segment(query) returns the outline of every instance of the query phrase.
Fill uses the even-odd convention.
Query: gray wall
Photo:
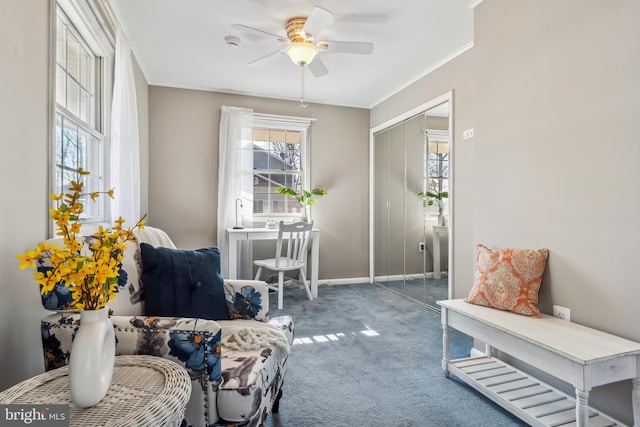
[[[323,279],[358,278],[368,277],[368,138],[369,110],[313,104],[302,110],[297,102],[152,86],[149,95],[150,149],[149,223],[168,232],[178,247],[193,248],[216,244],[217,227],[216,223],[218,174],[218,150],[220,110],[223,105],[252,108],[255,112],[315,118],[310,135],[311,188],[322,187],[330,192],[312,208],[312,217],[321,233],[319,278]]]
[[[49,115],[49,1],[38,0],[2,1],[0,3],[0,57],[2,61],[0,68],[0,158],[5,162],[0,171],[0,177],[4,183],[0,220],[0,340],[0,391],[44,370],[40,326],[40,319],[48,313],[41,306],[38,288],[29,272],[19,270],[15,255],[32,248],[39,242],[47,238],[49,189],[48,185]],[[148,116],[147,83],[139,67],[134,60],[139,111],[141,156],[143,177],[141,209],[147,210],[147,177]]]
[[[48,170],[48,102],[49,2],[40,0],[27,0],[18,2],[0,1],[0,57],[2,61],[0,68],[0,139],[0,157],[3,161],[0,176],[3,186],[2,205],[0,209],[0,359],[0,390],[40,372],[44,369],[39,319],[47,312],[40,306],[38,289],[29,273],[18,270],[19,263],[15,255],[28,249],[47,236]]]
[[[640,2],[633,0],[600,1],[592,0],[514,2],[506,0],[490,0],[481,4],[475,12],[475,72],[477,93],[474,120],[475,136],[474,241],[493,246],[548,247],[550,252],[541,298],[542,306],[548,313],[553,303],[571,308],[571,320],[640,342],[639,278],[640,204],[640,170],[638,163],[640,154]],[[596,388],[592,394],[593,404],[607,409],[627,422],[631,422],[629,381],[614,387]],[[484,203],[488,189],[492,191],[491,203]]]
[[[637,213],[640,208],[640,167],[640,121],[640,2],[632,0],[601,1],[595,0],[537,1],[486,0],[474,10],[474,48],[371,110],[372,127],[450,89],[454,89],[455,183],[455,296],[464,297],[471,287],[476,243],[499,247],[545,247],[551,250],[541,290],[541,308],[548,313],[553,303],[570,307],[572,320],[640,342],[639,286],[640,224]],[[630,381],[596,389],[591,394],[592,403],[626,422],[631,422]],[[462,130],[475,128],[474,140],[462,140]]]

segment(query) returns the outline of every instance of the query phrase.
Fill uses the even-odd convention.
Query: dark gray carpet
[[[448,295],[448,280],[446,276],[440,279],[416,279],[382,282],[381,281],[380,285],[388,287],[393,290],[435,308],[440,309],[436,301],[447,299]]]
[[[293,316],[297,343],[292,348],[284,383],[280,412],[269,417],[266,426],[271,427],[361,426],[417,426],[421,427],[472,426],[527,426],[455,377],[444,379],[441,368],[442,346],[440,315],[408,299],[381,287],[369,284],[337,286],[320,286],[318,299],[309,302],[303,289],[285,287],[284,310],[277,310],[275,295],[270,296],[271,318],[284,313]],[[453,358],[467,356],[472,345],[472,339],[453,330],[451,344]]]

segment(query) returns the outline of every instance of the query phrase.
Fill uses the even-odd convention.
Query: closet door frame
[[[385,122],[375,127],[370,129],[370,171],[369,190],[370,194],[369,243],[369,278],[371,283],[374,283],[375,277],[374,273],[375,235],[375,143],[374,135],[375,134],[400,123],[410,118],[445,102],[449,102],[449,148],[450,152],[449,175],[449,186],[453,197],[448,199],[449,219],[448,264],[448,299],[453,298],[454,272],[454,261],[453,257],[455,240],[455,165],[454,120],[454,102],[453,89]]]

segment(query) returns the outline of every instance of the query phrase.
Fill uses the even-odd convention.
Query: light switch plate
[[[463,131],[463,139],[469,139],[474,137],[474,129],[472,128]]]

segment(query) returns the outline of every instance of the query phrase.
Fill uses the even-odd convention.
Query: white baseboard
[[[405,280],[424,279],[422,278],[430,279],[434,279],[434,272],[428,272],[426,273],[411,274],[403,275],[377,276],[373,277],[376,282],[398,281]]]
[[[371,283],[369,277],[356,277],[354,278],[347,278],[325,279],[318,280],[318,285],[342,285],[366,283]],[[377,282],[397,281],[402,280],[423,279],[421,278],[432,279],[433,277],[433,271],[428,273],[420,274],[403,275],[381,276],[377,276],[373,279]]]
[[[370,283],[369,277],[360,277],[358,278],[350,278],[332,279],[318,280],[318,285],[346,285],[351,284]]]

